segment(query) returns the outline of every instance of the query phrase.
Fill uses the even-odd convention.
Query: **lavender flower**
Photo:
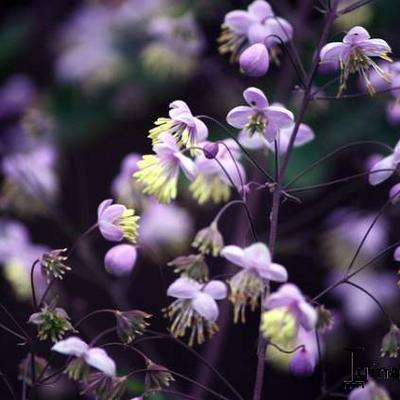
[[[177,196],[177,189],[179,172],[181,168],[188,179],[193,180],[196,174],[196,167],[192,160],[182,154],[180,150],[176,139],[169,133],[161,133],[153,147],[155,155],[144,155],[141,161],[137,162],[140,170],[134,174],[134,177],[145,186],[143,193],[155,195],[159,201],[163,203],[168,203]]]
[[[98,215],[98,224],[100,232],[106,240],[115,241],[122,241],[124,238],[134,244],[137,240],[138,225],[137,223],[140,217],[134,215],[135,211],[132,209],[127,209],[124,205],[118,204],[112,204],[114,200],[108,199],[102,202],[98,207],[97,213]]]
[[[243,269],[235,275],[229,280],[230,292],[229,298],[234,306],[234,321],[238,322],[240,316],[243,323],[245,320],[245,308],[247,304],[250,304],[252,310],[254,311],[265,291],[265,286],[267,281],[285,282],[287,279],[287,271],[283,266],[272,262],[269,250],[265,244],[258,242],[244,249],[232,245],[224,247],[221,252],[221,256]]]
[[[72,336],[64,340],[58,342],[52,346],[52,350],[62,354],[76,357],[80,364],[79,366],[81,371],[85,364],[101,371],[110,376],[116,376],[116,366],[114,362],[103,349],[96,347],[91,348],[82,340],[78,337]],[[75,378],[82,375],[80,374],[73,374]],[[77,364],[75,362],[74,368],[76,373]],[[69,372],[73,372],[70,369]]]
[[[219,300],[224,299],[227,295],[227,289],[225,284],[219,281],[210,281],[204,285],[192,279],[181,277],[171,284],[167,291],[168,296],[178,298],[166,309],[166,314],[173,321],[170,329],[172,334],[177,337],[182,337],[186,335],[186,330],[190,330],[189,344],[192,345],[195,339],[200,344],[205,341],[204,333],[207,332],[210,337],[218,330],[216,323],[219,313],[218,307],[215,300]]]
[[[377,162],[370,170],[369,181],[371,185],[377,185],[383,182],[393,175],[396,171],[400,162],[400,140],[395,146],[393,153]]]
[[[366,386],[354,389],[353,389],[349,395],[348,400],[392,400],[389,394],[384,387],[379,385],[370,378]]]
[[[119,277],[125,276],[130,274],[134,267],[136,262],[137,256],[137,251],[135,246],[128,244],[122,244],[112,247],[106,254],[104,260],[106,270],[110,273]]]
[[[246,132],[250,138],[256,133],[262,134],[268,142],[274,141],[282,128],[287,128],[293,125],[294,117],[290,111],[281,106],[269,105],[268,101],[264,93],[259,89],[252,87],[247,89],[243,92],[243,96],[249,106],[240,106],[236,107],[229,112],[226,119],[229,124],[234,127]]]
[[[178,143],[189,149],[196,146],[207,139],[208,133],[207,127],[200,119],[193,116],[191,110],[185,102],[180,100],[176,100],[170,104],[169,118],[159,118],[155,123],[156,127],[150,130],[149,138],[152,138],[153,144],[158,142],[161,134],[167,133],[174,137]]]
[[[251,46],[242,52],[239,59],[240,67],[241,71],[245,74],[252,77],[260,77],[266,74],[269,68],[269,54],[267,49],[265,45],[260,43],[256,43]]]
[[[365,81],[369,92],[371,95],[376,92],[368,77],[368,72],[371,67],[385,80],[390,81],[390,78],[370,57],[378,57],[388,61],[392,61],[387,54],[391,52],[390,46],[382,39],[371,39],[367,30],[359,25],[351,29],[345,36],[342,42],[333,42],[328,44],[323,47],[320,53],[321,63],[330,63],[335,62],[341,69],[340,83],[338,97],[346,89],[347,81],[350,75],[355,73],[359,73]]]

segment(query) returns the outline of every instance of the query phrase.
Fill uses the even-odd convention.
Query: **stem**
[[[110,313],[115,314],[116,312],[116,310],[108,309],[101,309],[99,310],[95,310],[87,314],[80,319],[75,325],[75,327],[78,327],[84,321],[92,316],[102,313]]]
[[[5,385],[8,389],[11,394],[13,399],[16,400],[16,396],[12,387],[9,381],[4,373],[0,371],[0,376],[2,379]]]
[[[24,340],[24,343],[27,339],[27,338],[19,334],[11,329],[7,327],[1,323],[0,324],[0,328],[1,328],[9,333],[22,340]]]
[[[37,302],[35,289],[34,280],[34,271],[36,266],[39,262],[39,260],[35,260],[31,267],[30,278],[31,283],[32,299],[33,307],[35,311],[37,308]]]
[[[323,46],[326,42],[333,23],[337,15],[336,8],[337,10],[338,0],[334,0],[333,6],[327,15],[326,23],[315,53],[313,64],[308,79],[298,119],[296,121],[283,162],[278,174],[277,184],[273,194],[272,205],[270,215],[270,223],[269,246],[272,259],[274,254],[277,236],[280,201],[283,188],[283,181],[297,134],[310,102],[312,98],[311,94],[313,82],[318,69],[319,61],[319,53]],[[264,376],[266,351],[267,343],[260,332],[258,342],[258,358],[256,378],[253,394],[253,400],[260,400],[262,392]],[[263,311],[261,306],[261,312]]]

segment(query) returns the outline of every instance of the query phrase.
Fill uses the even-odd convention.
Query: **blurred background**
[[[270,100],[282,102],[296,114],[301,96],[296,89],[299,82],[290,59],[282,52],[280,66],[274,66],[265,78],[256,80],[241,75],[237,64],[229,64],[228,57],[219,55],[217,41],[225,13],[247,7],[248,1],[208,0],[184,1],[173,0],[11,1],[3,0],[0,9],[0,157],[2,161],[1,192],[0,261],[3,265],[0,281],[0,300],[19,321],[26,322],[31,312],[29,293],[29,271],[32,261],[46,248],[70,247],[76,237],[96,222],[96,208],[101,201],[112,196],[112,182],[120,171],[122,159],[129,153],[151,153],[151,144],[146,134],[158,117],[167,116],[169,103],[177,98],[186,101],[194,113],[211,116],[224,124],[228,110],[243,103],[242,91],[251,85],[264,89]],[[109,247],[94,233],[85,241],[93,256],[90,262],[77,256],[71,260],[72,272],[54,292],[74,321],[96,308],[139,308],[153,315],[153,329],[165,331],[166,324],[161,311],[170,301],[166,296],[166,288],[174,278],[173,270],[165,265],[175,256],[189,253],[194,232],[210,223],[220,207],[209,203],[200,207],[189,195],[186,182],[181,182],[182,190],[177,202],[165,209],[148,209],[145,222],[148,251],[141,255],[132,275],[127,278],[116,278],[105,273],[102,257]],[[377,212],[387,200],[392,181],[377,187],[369,186],[366,177],[346,183],[297,193],[303,204],[286,201],[282,208],[277,254],[277,260],[288,268],[290,279],[311,297],[333,282],[350,259]],[[317,136],[313,142],[295,151],[289,165],[288,180],[309,165],[337,147],[358,140],[376,140],[393,146],[399,138],[400,117],[394,108],[395,95],[387,93],[378,96],[313,102],[305,119]],[[366,349],[359,360],[362,365],[392,365],[386,360],[380,360],[380,341],[390,327],[376,305],[362,293],[351,287],[337,289],[321,301],[334,313],[336,324],[323,338],[328,383],[333,384],[349,372],[348,354],[342,349],[351,346],[362,346]],[[245,398],[249,398],[254,380],[258,316],[249,311],[246,325],[227,324],[213,340],[218,342],[219,355],[213,361]],[[344,32],[354,25],[364,25],[374,37],[384,38],[392,47],[395,61],[399,52],[399,3],[395,0],[377,1],[337,20],[331,40],[341,40]],[[312,0],[271,0],[274,11],[294,25],[294,43],[305,65],[309,67],[323,24],[323,17]],[[377,156],[388,154],[384,147],[372,143],[349,148],[317,166],[296,183],[299,187],[317,184],[364,171]],[[283,358],[270,353],[266,376],[265,399],[317,398],[320,390],[321,370],[308,379],[289,376]],[[398,306],[397,267],[390,252],[367,272],[358,277],[360,283],[384,303],[395,321],[399,321]],[[400,215],[396,208],[390,208],[376,224],[359,257],[358,266],[398,239]],[[193,377],[201,375],[198,362],[173,345],[156,342],[145,347],[162,364]],[[18,366],[27,351],[12,338],[0,331],[0,371],[7,376],[19,395]],[[248,241],[248,230],[240,210],[233,208],[226,213],[221,226],[226,243],[245,245]],[[257,190],[249,196],[257,231],[263,240],[267,238],[270,194]],[[78,389],[64,380],[43,389],[42,399],[79,399]],[[46,201],[35,199],[30,188],[17,180],[16,168],[44,183]],[[111,322],[100,316],[84,327],[80,334],[89,340]],[[211,140],[226,138],[226,132],[216,124],[207,121]],[[254,152],[253,156],[267,167],[274,165],[272,153]],[[227,268],[219,258],[209,261],[213,275],[223,274]],[[121,368],[126,371],[138,367],[140,360],[124,355]],[[316,80],[316,88],[321,87],[335,75],[321,71]],[[393,400],[400,395],[396,381],[387,381]],[[356,93],[364,89],[354,77],[347,92]],[[250,180],[260,180],[249,163],[244,162]],[[38,151],[27,154],[31,139],[41,144]],[[129,388],[133,398],[142,389],[139,383]],[[206,377],[212,387],[225,390],[214,378]],[[190,392],[190,385],[178,381],[177,388]],[[329,86],[324,93],[334,97],[336,88]],[[1,398],[9,398],[5,386],[0,386]],[[207,344],[195,349],[209,356]]]

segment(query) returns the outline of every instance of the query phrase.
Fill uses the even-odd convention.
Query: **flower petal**
[[[111,223],[107,221],[99,221],[99,229],[102,235],[106,240],[118,242],[123,240],[124,234],[122,229],[112,223]]]
[[[271,263],[268,268],[262,268],[258,270],[261,276],[266,279],[277,282],[286,282],[288,278],[288,274],[287,271],[285,267],[279,264],[275,263]]]
[[[343,43],[350,44],[354,44],[362,42],[367,40],[370,39],[370,35],[366,29],[360,26],[355,26],[347,33],[343,39]]]
[[[298,317],[299,322],[303,327],[305,330],[309,331],[315,328],[317,321],[317,313],[313,307],[308,303],[304,301],[298,303],[299,314]]]
[[[276,125],[272,122],[270,122],[264,132],[265,137],[268,142],[273,142],[277,138],[279,131],[279,129],[277,125]]]
[[[314,140],[315,136],[314,132],[311,127],[307,125],[302,123],[299,128],[294,144],[295,147],[299,147],[313,140]]]
[[[366,41],[359,45],[358,45],[368,56],[373,57],[378,57],[391,52],[391,48],[385,40],[381,39],[371,39]]]
[[[244,256],[244,250],[241,248],[237,246],[231,245],[224,247],[221,252],[221,256],[225,258],[229,261],[234,264],[242,267],[246,267],[246,264]]]
[[[244,249],[244,259],[248,268],[264,269],[269,267],[271,261],[271,257],[270,252],[268,248],[263,242],[258,242],[251,245]]]
[[[103,372],[108,375],[112,376],[116,376],[116,366],[114,361],[107,355],[106,351],[100,348],[91,348],[84,354],[84,358],[87,364]]]
[[[274,124],[279,128],[286,128],[291,126],[294,122],[294,116],[292,112],[281,106],[273,105],[269,107],[267,112],[268,116],[269,123],[273,123]]]
[[[88,345],[82,340],[78,337],[72,336],[68,338],[60,341],[53,345],[51,349],[52,350],[62,354],[71,355],[75,356],[80,357],[88,350]]]
[[[179,278],[170,285],[167,291],[167,295],[173,297],[181,299],[190,299],[194,297],[201,289],[202,285],[196,281],[189,278],[183,277]]]
[[[373,166],[370,170],[369,179],[369,183],[374,186],[380,184],[391,176],[394,172],[394,155],[389,156],[384,158]]]
[[[267,36],[265,40],[265,44],[270,48],[281,44],[281,40],[285,43],[290,41],[293,36],[293,27],[289,22],[282,18],[278,17],[273,17],[275,18],[270,18],[266,20],[265,25],[267,32]]]
[[[203,287],[203,292],[218,300],[226,298],[227,294],[227,288],[226,284],[220,281],[214,280],[213,280],[209,282]]]
[[[197,142],[201,142],[206,140],[208,136],[208,129],[205,123],[198,118],[194,118],[195,127],[194,128],[196,131],[196,138]]]
[[[250,137],[246,131],[241,131],[239,134],[238,139],[241,145],[247,149],[254,150],[262,149],[263,148],[267,147],[268,143],[264,136],[257,132],[251,136]]]
[[[218,317],[219,313],[218,307],[216,302],[210,295],[205,293],[199,292],[192,301],[192,305],[195,310],[203,317],[208,321],[215,322]]]
[[[259,23],[253,23],[249,28],[248,32],[248,36],[249,42],[251,45],[256,44],[262,44],[266,45],[265,40],[267,37],[269,33],[268,29],[263,24]]]
[[[226,117],[227,123],[236,128],[241,129],[247,124],[254,113],[254,111],[252,108],[245,106],[238,106],[231,110]]]
[[[266,18],[273,17],[274,15],[272,8],[268,2],[263,0],[255,0],[247,8],[250,15],[254,18],[261,22],[265,20]]]
[[[246,34],[250,26],[253,21],[247,12],[243,10],[235,10],[227,13],[224,20],[224,24],[228,26],[232,31],[239,33]]]
[[[344,52],[348,50],[348,46],[340,42],[331,42],[333,43],[329,43],[323,47],[320,53],[320,57],[321,63],[325,63],[338,62],[342,59],[343,59]]]
[[[175,153],[175,157],[179,160],[179,163],[185,175],[189,180],[194,180],[198,172],[198,170],[195,163],[189,158],[185,156],[180,152],[176,152],[178,153]]]
[[[105,199],[107,200],[103,200],[98,207],[97,211],[98,219],[100,218],[106,208],[107,209],[113,202],[113,200],[111,199]]]
[[[267,108],[269,104],[267,99],[264,93],[259,89],[254,87],[250,87],[243,92],[243,96],[246,101],[251,107],[256,109],[258,110],[262,110]]]

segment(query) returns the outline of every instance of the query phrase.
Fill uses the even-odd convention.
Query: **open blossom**
[[[275,142],[269,142],[261,133],[256,133],[250,137],[248,135],[243,129],[239,134],[238,139],[240,141],[241,145],[248,149],[254,150],[266,148],[275,153]],[[305,124],[301,123],[298,130],[293,146],[296,147],[300,147],[314,140],[315,134],[311,127]],[[282,154],[286,152],[295,126],[294,123],[289,127],[281,129],[276,139],[276,143],[279,153]]]
[[[303,327],[306,331],[310,331],[316,327],[317,319],[317,312],[306,300],[298,287],[292,284],[283,284],[278,290],[267,297],[264,302],[264,307],[267,309],[271,309],[284,307],[295,319],[298,325]]]
[[[101,233],[106,240],[119,242],[125,239],[132,243],[136,243],[137,239],[138,225],[139,216],[135,216],[135,211],[132,209],[127,209],[124,205],[118,204],[112,204],[114,200],[108,199],[102,202],[98,207],[97,214],[98,212],[98,226]]]
[[[80,338],[75,336],[72,336],[68,338],[60,341],[53,345],[52,350],[62,354],[76,357],[78,359],[72,361],[71,364],[75,361],[74,366],[76,369],[78,361],[80,369],[85,368],[85,364],[101,371],[110,376],[116,376],[116,367],[115,363],[108,355],[104,349],[96,347],[92,348]]]
[[[195,163],[198,171],[196,177],[190,185],[190,190],[199,204],[203,204],[211,200],[215,203],[219,203],[228,200],[230,195],[233,184],[237,190],[241,191],[246,182],[246,174],[244,169],[239,160],[240,156],[239,146],[235,143],[233,139],[227,139],[219,143],[219,149],[217,155],[211,159],[205,156],[204,152],[199,153],[195,159]]]
[[[227,295],[227,288],[225,284],[219,281],[214,280],[204,284],[202,284],[192,279],[185,277],[181,277],[171,284],[167,291],[168,296],[178,298],[167,308],[166,313],[173,322],[170,329],[172,334],[177,337],[182,337],[186,334],[186,330],[191,331],[189,341],[191,346],[196,338],[199,344],[203,343],[205,339],[204,335],[206,330],[210,338],[218,329],[216,323],[219,313],[218,306],[215,300],[219,300],[224,299]]]
[[[243,323],[245,319],[245,308],[248,303],[253,311],[264,294],[266,281],[286,282],[287,278],[287,271],[283,266],[272,262],[270,253],[268,247],[259,241],[243,249],[237,246],[231,245],[224,247],[221,252],[221,256],[243,269],[236,274],[228,281],[231,289],[229,297],[234,306],[234,321],[238,322],[240,317]]]
[[[369,183],[374,186],[379,184],[383,182],[393,175],[396,171],[400,162],[400,140],[395,146],[393,153],[386,157],[385,157],[372,166],[370,170],[369,179]]]
[[[339,91],[338,94],[339,96],[346,88],[347,81],[350,75],[358,72],[365,81],[370,94],[374,94],[375,90],[368,76],[368,72],[371,67],[385,80],[390,81],[390,76],[380,67],[373,61],[371,57],[378,57],[385,60],[391,61],[388,55],[391,51],[391,49],[387,42],[381,39],[371,39],[367,30],[359,25],[351,29],[345,36],[342,42],[333,42],[328,44],[323,47],[320,53],[321,63],[335,63],[339,66],[341,71]]]
[[[197,144],[207,139],[208,133],[208,127],[198,118],[193,116],[191,110],[185,102],[180,100],[176,100],[170,104],[169,118],[159,118],[155,123],[156,127],[150,130],[149,137],[156,143],[162,133],[168,133],[176,139],[178,143],[182,143],[187,149],[199,145]]]
[[[134,174],[134,177],[145,186],[143,192],[147,194],[153,194],[161,203],[168,203],[177,196],[177,189],[179,172],[181,168],[189,180],[194,179],[197,170],[193,161],[182,153],[175,138],[169,133],[161,133],[157,142],[153,147],[155,154],[149,155],[144,155],[142,159],[138,163],[140,170]]]
[[[293,123],[294,117],[290,111],[279,105],[270,105],[264,93],[259,89],[251,87],[243,91],[243,96],[249,106],[240,106],[236,107],[229,112],[226,119],[229,124],[234,127],[240,129],[250,137],[257,133],[263,135],[269,143],[274,141],[277,137],[281,129],[290,127]]]
[[[257,43],[263,44],[271,51],[271,55],[273,59],[277,60],[277,45],[291,41],[293,34],[293,29],[289,22],[282,18],[276,17],[269,3],[263,0],[255,0],[248,6],[247,10],[235,10],[226,14],[222,28],[222,32],[219,38],[220,45],[219,50],[221,54],[231,53],[231,61],[236,61],[242,51],[249,45]]]

